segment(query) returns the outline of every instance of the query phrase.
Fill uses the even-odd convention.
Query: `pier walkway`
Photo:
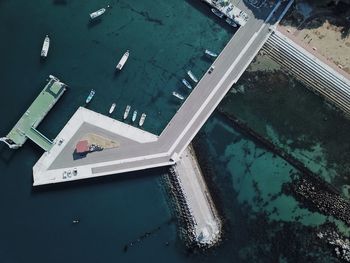
[[[272,32],[269,27],[276,24],[289,6],[287,1],[280,1],[272,8],[268,10],[259,10],[256,17],[242,0],[238,7],[250,17],[245,25],[241,26],[212,65],[214,69],[211,73],[207,72],[160,135],[156,136],[110,118],[83,108],[78,110],[56,138],[54,146],[40,158],[33,168],[34,185],[40,185],[95,177],[175,164],[185,149],[234,83],[238,80]],[[88,133],[93,133],[101,135],[119,142],[121,147],[90,153],[84,158],[74,159],[74,147],[81,136]],[[67,178],[66,173],[75,170],[75,174]]]
[[[39,146],[46,151],[50,150],[52,146],[52,142],[42,134],[36,130],[36,128],[59,99],[66,90],[66,85],[61,82],[55,77],[50,75],[49,80],[47,84],[38,96],[19,120],[13,128],[6,137],[0,138],[0,140],[7,144],[11,148],[15,149],[22,146],[28,138]]]

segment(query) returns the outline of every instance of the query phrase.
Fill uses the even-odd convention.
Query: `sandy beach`
[[[310,50],[324,57],[329,62],[335,65],[339,69],[347,73],[347,77],[350,78],[350,35],[345,33],[347,23],[350,23],[344,16],[339,17],[332,10],[321,7],[308,5],[304,2],[300,2],[296,4],[296,8],[292,9],[286,18],[282,22],[282,24],[279,28],[289,37],[305,46]]]

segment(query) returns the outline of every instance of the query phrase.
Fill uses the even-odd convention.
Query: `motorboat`
[[[188,70],[187,73],[190,78],[196,83],[198,83],[198,78],[193,74],[191,70]]]
[[[226,18],[226,20],[225,21],[230,25],[233,27],[237,27],[237,24],[230,18]]]
[[[143,112],[139,121],[139,126],[141,127],[143,125],[147,115],[144,113]]]
[[[131,107],[130,105],[127,105],[125,110],[123,118],[124,120],[128,117]]]
[[[127,50],[122,57],[118,63],[116,67],[117,70],[121,70],[128,59],[129,55],[129,50]]]
[[[219,55],[207,49],[205,50],[205,54],[211,57],[213,57],[215,58]]]
[[[134,110],[132,117],[132,122],[136,122],[135,121],[137,117],[137,110]]]
[[[94,12],[90,13],[90,18],[93,19],[94,19],[101,16],[102,15],[106,12],[106,8],[102,8]]]
[[[224,14],[220,11],[214,8],[211,9],[211,10],[214,14],[220,18],[223,18]]]
[[[46,36],[43,43],[41,53],[41,57],[46,58],[49,50],[50,44],[50,39],[48,35],[46,35]]]
[[[192,87],[190,83],[185,79],[182,79],[182,83],[189,89],[192,89]]]
[[[181,100],[184,100],[184,97],[180,94],[174,91],[173,90],[172,95]]]
[[[95,94],[95,90],[93,89],[92,89],[89,94],[87,98],[86,99],[86,104],[88,104],[92,99]]]
[[[109,114],[113,113],[114,109],[115,111],[116,103],[113,103],[110,108],[109,110]]]

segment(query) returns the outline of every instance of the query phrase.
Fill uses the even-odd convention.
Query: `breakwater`
[[[179,222],[179,231],[182,238],[189,247],[196,247],[205,248],[212,247],[220,241],[222,224],[204,180],[192,147],[187,147],[180,161],[169,169],[169,173],[166,177],[168,187],[168,191],[171,197],[173,206],[173,211],[175,211]]]
[[[348,225],[350,225],[350,202],[346,199],[342,197],[340,191],[331,184],[325,181],[318,175],[313,172],[309,169],[300,161],[252,129],[245,123],[233,115],[225,113],[222,109],[219,108],[219,112],[224,116],[229,119],[234,128],[247,135],[275,154],[282,158],[295,168],[301,173],[300,177],[293,178],[292,182],[285,185],[283,190],[288,194],[292,195],[312,211],[317,211],[326,215],[331,215],[338,219],[343,221]]]
[[[287,72],[290,72],[307,85],[310,89],[323,97],[343,111],[348,118],[350,115],[350,81],[338,72],[290,39],[278,31],[274,31],[269,38],[263,47],[263,52],[269,55],[271,58],[284,67]]]

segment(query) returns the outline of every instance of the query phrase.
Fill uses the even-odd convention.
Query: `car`
[[[215,68],[215,66],[211,66],[208,71],[209,74],[211,74]]]

